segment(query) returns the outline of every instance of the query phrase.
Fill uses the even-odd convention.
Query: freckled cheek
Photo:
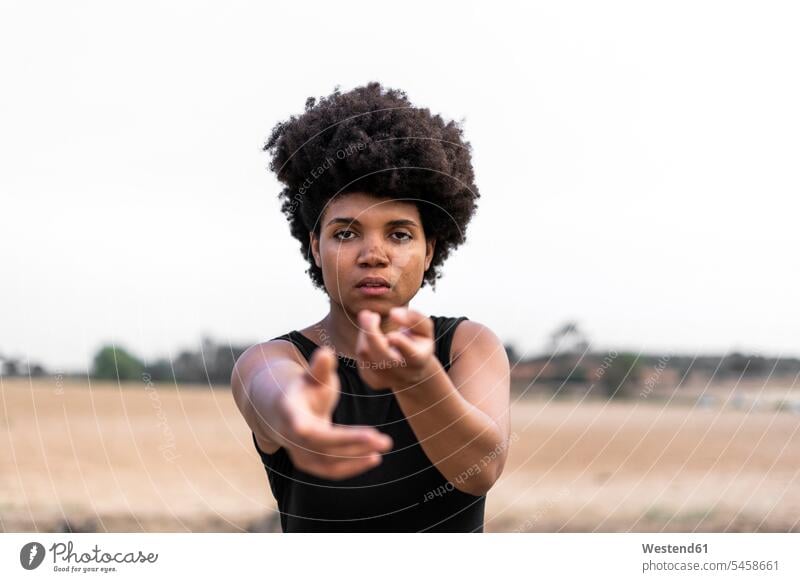
[[[337,273],[344,273],[354,264],[353,259],[347,249],[336,245],[327,245],[320,249],[322,264],[322,269],[325,274],[335,275]]]
[[[404,248],[395,252],[393,256],[393,265],[400,276],[401,280],[415,285],[419,282],[417,280],[424,269],[424,248]]]
[[[349,257],[346,248],[335,245],[328,245],[322,244],[320,248],[321,267],[323,274],[323,278],[328,292],[332,297],[341,298],[344,291],[347,278],[354,267],[353,259]]]
[[[321,250],[323,265],[323,272],[331,278],[337,278],[341,281],[345,280],[354,276],[354,272],[358,270],[359,260],[361,249],[355,244],[346,244],[340,245],[332,244]],[[393,254],[387,254],[393,263]]]

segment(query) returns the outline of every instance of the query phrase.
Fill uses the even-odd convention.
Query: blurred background
[[[422,290],[410,306],[431,315],[465,316],[490,326],[505,342],[512,366],[512,444],[504,475],[488,495],[485,531],[800,531],[800,350],[798,176],[800,8],[788,2],[532,3],[409,2],[392,7],[363,2],[264,4],[255,2],[139,4],[9,2],[0,7],[0,197],[0,531],[276,531],[279,523],[265,473],[227,386],[234,360],[250,345],[313,323],[327,312],[326,296],[311,286],[300,251],[280,211],[279,188],[261,148],[274,124],[302,111],[306,98],[375,81],[406,91],[413,103],[463,123],[482,196],[465,244],[448,260],[436,291]]]

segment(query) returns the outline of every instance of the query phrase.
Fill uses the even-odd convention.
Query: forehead
[[[363,223],[373,221],[377,222],[401,218],[412,219],[419,222],[420,218],[419,211],[414,201],[396,200],[359,192],[360,193],[349,193],[338,196],[331,200],[325,209],[322,219],[323,226],[330,220],[337,217],[345,217],[354,218]]]

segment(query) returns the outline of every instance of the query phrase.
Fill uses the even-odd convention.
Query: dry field
[[[527,399],[514,402],[511,453],[503,476],[488,496],[485,531],[800,531],[800,415],[790,411],[742,410],[725,407],[699,408],[686,404],[667,406],[657,401],[616,402]],[[96,384],[3,378],[0,388],[0,531],[226,531],[269,530],[275,527],[274,501],[248,432],[227,390],[138,384]]]

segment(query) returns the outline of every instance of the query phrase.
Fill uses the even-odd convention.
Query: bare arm
[[[389,317],[401,328],[384,334],[378,326],[380,315],[363,309],[359,314],[360,331],[356,349],[360,359],[371,362],[399,362],[405,365],[383,366],[375,371],[369,367],[360,368],[359,372],[367,384],[378,390],[387,387],[393,390],[398,403],[426,455],[455,488],[474,495],[484,495],[500,476],[506,460],[509,436],[509,417],[510,367],[503,344],[492,331],[477,322],[465,320],[456,328],[451,348],[453,362],[447,373],[434,354],[434,322],[415,310],[396,308],[391,310]]]
[[[332,424],[332,414],[339,397],[339,381],[336,371],[337,359],[327,346],[316,350],[309,365],[298,361],[291,343],[278,340],[256,345],[247,350],[237,361],[232,372],[231,386],[235,402],[263,451],[270,454],[284,447],[296,467],[315,475],[331,479],[343,479],[360,473],[382,462],[381,453],[391,449],[393,439],[372,427],[354,426],[341,426]]]
[[[486,494],[500,476],[506,460],[509,436],[509,363],[502,343],[487,327],[467,319],[456,328],[452,349],[454,356],[450,370],[446,373],[440,362],[434,358],[424,380],[418,384],[395,391],[398,402],[426,454],[448,480],[458,489],[474,495]]]
[[[234,399],[247,424],[255,436],[259,446],[265,453],[272,454],[282,446],[280,433],[274,419],[269,419],[276,395],[280,395],[282,391],[281,386],[287,386],[304,373],[304,367],[293,357],[291,344],[281,341],[272,341],[252,346],[239,357],[232,372],[231,385]],[[254,389],[257,383],[260,388]]]

